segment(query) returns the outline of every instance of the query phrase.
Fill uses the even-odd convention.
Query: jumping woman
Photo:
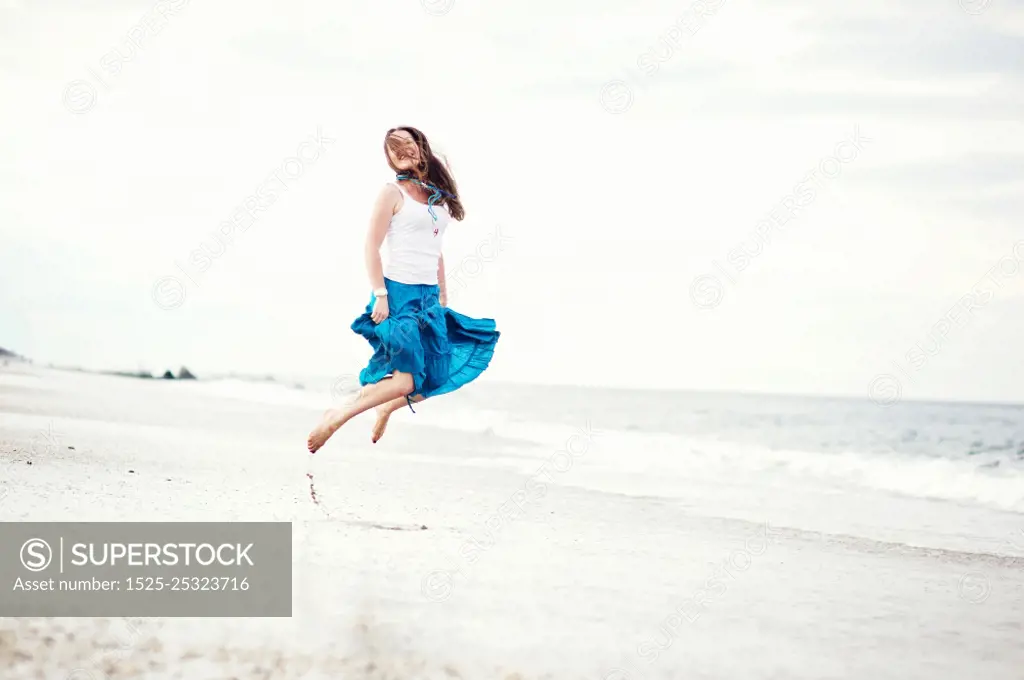
[[[365,257],[372,297],[363,314],[352,323],[351,329],[368,340],[374,353],[359,377],[362,388],[353,403],[326,411],[322,422],[309,435],[307,447],[314,454],[341,426],[360,413],[376,407],[377,419],[371,436],[374,444],[380,439],[393,412],[415,402],[452,391],[472,381],[487,368],[499,336],[493,319],[473,319],[447,308],[442,240],[450,220],[463,220],[464,211],[454,179],[445,164],[433,154],[425,134],[410,126],[388,130],[383,145],[388,164],[396,174],[396,181],[385,185],[378,195],[369,226]],[[382,264],[380,249],[386,240],[389,255],[386,270]]]

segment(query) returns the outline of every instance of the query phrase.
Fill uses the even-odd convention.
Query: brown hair
[[[446,206],[453,219],[461,221],[466,216],[460,199],[456,183],[445,161],[434,154],[424,133],[415,128],[407,126],[400,126],[387,131],[384,142],[385,153],[389,166],[397,173],[406,172],[394,166],[388,153],[388,148],[398,156],[401,150],[401,145],[392,138],[393,133],[400,130],[409,133],[419,148],[421,160],[417,167],[411,170],[421,181],[433,185],[448,194],[443,196],[439,203]]]

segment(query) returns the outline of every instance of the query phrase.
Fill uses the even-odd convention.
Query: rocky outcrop
[[[180,368],[177,377],[171,370],[167,370],[158,378],[166,380],[197,380],[196,376],[184,366]],[[157,377],[147,372],[140,371],[138,372],[112,372],[112,374],[128,377],[149,378]]]

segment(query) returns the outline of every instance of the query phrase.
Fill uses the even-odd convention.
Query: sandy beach
[[[614,680],[668,678],[984,678],[1018,680],[1024,667],[1024,514],[929,500],[836,490],[782,487],[770,477],[701,475],[697,464],[676,475],[671,455],[648,448],[623,450],[620,438],[595,421],[551,427],[532,438],[450,423],[473,399],[472,391],[395,415],[384,441],[371,445],[369,415],[352,422],[311,459],[304,449],[305,437],[322,412],[307,404],[273,404],[216,395],[199,381],[150,381],[11,365],[0,370],[0,518],[4,521],[285,521],[293,523],[293,616],[289,619],[166,618],[148,619],[0,619],[0,673],[4,678],[44,680],[290,678],[582,678]],[[307,473],[314,474],[321,507],[310,501]]]

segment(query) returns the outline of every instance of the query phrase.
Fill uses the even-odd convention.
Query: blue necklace
[[[425,189],[429,190],[431,194],[428,199],[427,208],[428,206],[428,212],[435,223],[438,218],[433,206],[444,196],[455,199],[456,197],[445,191],[428,183],[423,182],[405,173],[397,175],[397,181],[406,180],[418,185]]]

